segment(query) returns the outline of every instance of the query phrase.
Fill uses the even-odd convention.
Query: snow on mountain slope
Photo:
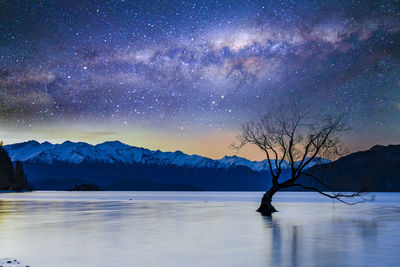
[[[129,146],[118,141],[111,142],[107,142],[99,144],[94,147],[99,151],[115,162],[128,163],[156,164],[165,165],[187,166],[198,167],[215,167],[214,161],[210,159],[196,155],[187,155],[180,151],[172,152],[152,151],[148,149]]]
[[[36,141],[29,141],[27,142],[9,145],[4,146],[13,161],[32,162],[38,162],[50,164],[57,161],[78,164],[83,162],[100,163],[117,163],[130,164],[134,163],[154,165],[169,165],[201,168],[199,167],[220,168],[234,168],[240,166],[244,166],[258,172],[269,169],[267,160],[259,161],[251,161],[247,159],[235,156],[226,156],[218,160],[214,160],[204,157],[196,155],[188,155],[180,151],[170,152],[154,151],[143,148],[130,146],[117,141],[105,142],[94,146],[83,142],[76,143],[69,141],[59,144],[52,144],[48,142],[40,143]],[[285,161],[283,166],[288,165]],[[275,170],[275,165],[273,162],[273,167]]]
[[[48,142],[41,143],[41,144],[36,141],[29,141],[27,142],[14,144],[12,145],[7,145],[3,147],[9,152],[10,156],[13,161],[18,160],[23,162],[26,161],[30,161],[31,159],[36,157],[44,151],[51,149],[56,145],[54,145]]]
[[[236,156],[226,156],[219,160],[218,160],[220,165],[226,168],[228,168],[232,166],[244,166],[248,167],[253,170],[258,171],[266,170],[270,167],[267,160],[259,161],[251,161],[245,158],[243,158]],[[273,170],[274,169],[276,169],[275,162],[274,160],[271,160]],[[282,164],[282,168],[283,167],[287,166],[287,162],[285,160]]]

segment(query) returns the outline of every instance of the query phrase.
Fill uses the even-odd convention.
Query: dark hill
[[[267,172],[255,172],[246,167],[236,167],[231,169],[201,168],[192,168],[180,166],[164,165],[128,164],[91,163],[85,162],[76,164],[61,162],[54,162],[50,164],[31,162],[25,162],[24,166],[30,178],[30,182],[36,189],[49,190],[65,190],[77,184],[93,183],[106,190],[183,190],[228,191],[265,191],[270,185],[271,179]]]
[[[377,145],[368,150],[352,153],[333,162],[311,168],[308,171],[321,179],[335,191],[354,191],[358,190],[367,191],[400,191],[400,145],[391,145],[385,146]],[[302,182],[316,186],[319,184],[316,182],[311,182],[308,177],[302,177]],[[318,186],[320,189],[325,187]]]
[[[30,189],[27,180],[27,176],[23,169],[22,163],[18,161],[14,164],[12,163],[7,151],[0,146],[0,190],[13,190],[20,191]]]

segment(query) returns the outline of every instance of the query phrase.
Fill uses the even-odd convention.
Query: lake
[[[0,193],[0,262],[5,266],[6,258],[18,260],[22,263],[9,266],[53,267],[65,266],[325,266],[400,266],[400,193],[375,193],[376,201],[350,206],[335,202],[311,192],[279,192],[274,200],[275,206],[279,211],[270,218],[262,217],[256,211],[262,192],[68,192],[39,191],[28,193]]]

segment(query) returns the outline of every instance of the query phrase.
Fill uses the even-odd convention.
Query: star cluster
[[[15,129],[64,127],[75,124],[108,130],[112,127],[145,127],[160,131],[168,129],[172,132],[206,132],[212,130],[238,129],[240,125],[271,102],[294,93],[313,99],[325,107],[333,107],[339,104],[350,114],[353,126],[368,139],[382,133],[400,133],[400,3],[396,1],[200,1],[126,1],[0,1],[0,126]]]

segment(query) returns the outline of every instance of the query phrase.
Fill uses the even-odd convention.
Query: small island
[[[68,189],[66,190],[68,191],[102,191],[100,187],[92,183],[87,183],[89,184],[76,184],[72,187]]]

